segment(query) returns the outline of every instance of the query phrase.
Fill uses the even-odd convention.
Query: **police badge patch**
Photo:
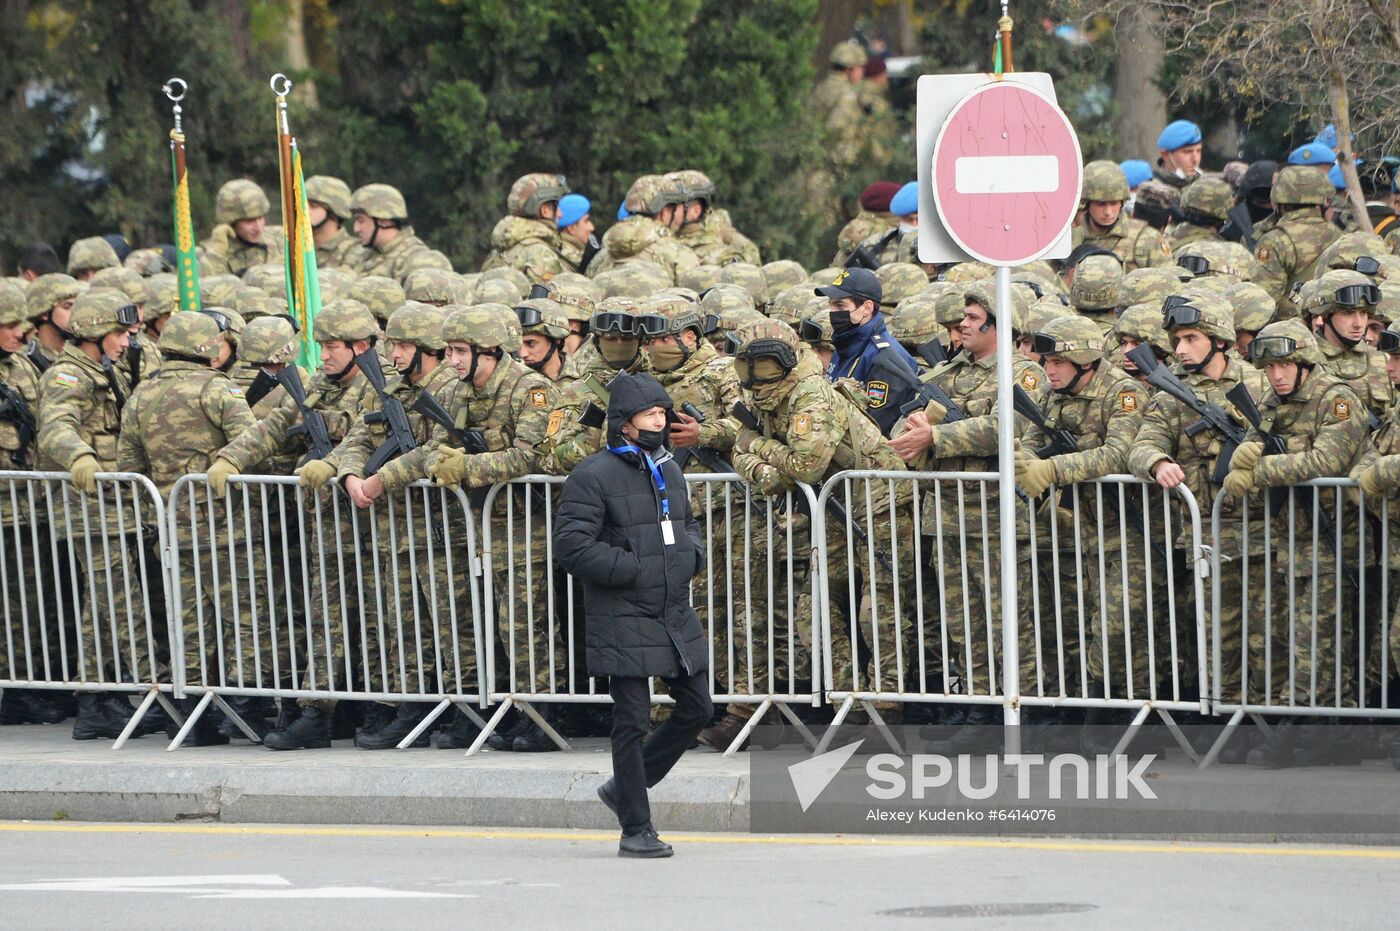
[[[888,400],[889,386],[887,382],[878,380],[873,380],[868,383],[866,391],[872,408],[882,408]]]

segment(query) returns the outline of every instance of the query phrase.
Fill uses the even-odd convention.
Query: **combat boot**
[[[722,753],[727,750],[737,737],[747,722],[747,718],[727,712],[719,721],[702,729],[697,738],[701,748],[705,750]]]
[[[1292,768],[1295,764],[1295,747],[1296,743],[1295,722],[1286,718],[1277,723],[1268,738],[1249,752],[1246,762],[1250,765],[1271,769]]]
[[[1000,708],[984,704],[976,704],[970,706],[963,724],[938,746],[939,752],[948,755],[994,752],[1000,748],[1002,737],[1001,729],[996,726],[1001,723]]]
[[[126,726],[126,721],[114,715],[102,700],[105,696],[101,693],[81,692],[77,697],[78,712],[74,722],[72,736],[74,740],[114,739],[120,736]]]
[[[284,730],[270,731],[263,740],[263,745],[270,750],[324,749],[331,747],[331,713],[321,707],[309,706],[301,709],[300,715]]]
[[[481,728],[466,715],[455,708],[452,720],[448,726],[434,735],[433,744],[437,749],[469,749],[480,733]]]
[[[269,700],[244,697],[232,697],[225,699],[232,710],[250,727],[261,741],[273,728],[268,719],[268,714],[272,709]],[[218,724],[219,733],[232,739],[246,739],[246,734],[234,722],[232,718],[225,716]]]
[[[0,725],[55,724],[62,722],[68,715],[63,708],[49,700],[42,690],[16,689],[5,689],[3,696],[0,700]]]
[[[220,732],[219,723],[210,716],[211,708],[206,708],[205,712],[181,743],[181,747],[219,746],[229,744],[229,738]],[[193,712],[198,703],[197,699],[185,699],[177,702],[177,709],[187,718]],[[177,735],[182,726],[172,721],[166,728],[166,736],[173,740]]]
[[[509,751],[513,750],[514,739],[527,731],[533,724],[533,720],[527,715],[513,708],[495,732],[491,734],[487,741],[487,747],[493,750],[504,751]]]
[[[362,733],[356,736],[355,747],[366,750],[394,749],[421,723],[428,710],[429,706],[419,702],[404,702],[399,704],[395,715],[386,725],[371,733]],[[430,738],[428,733],[425,729],[409,747],[414,748],[428,748]]]
[[[373,735],[395,720],[397,713],[395,706],[375,701],[366,704],[362,724],[355,732],[357,743],[360,738]]]
[[[516,752],[547,752],[556,751],[560,748],[545,732],[542,728],[531,719],[527,728],[513,740],[511,749]],[[553,726],[553,711],[546,706],[535,706],[542,718]]]

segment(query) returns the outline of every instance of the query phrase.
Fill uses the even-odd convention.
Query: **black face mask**
[[[834,310],[829,312],[829,317],[833,330],[834,335],[841,335],[856,328],[857,325],[852,323],[852,312],[848,311],[838,311]]]
[[[638,436],[635,442],[638,447],[649,452],[654,452],[666,446],[667,436],[667,431],[638,430]]]

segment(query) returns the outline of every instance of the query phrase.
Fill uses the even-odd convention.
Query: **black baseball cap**
[[[882,287],[874,273],[867,269],[855,267],[841,270],[830,285],[815,289],[815,294],[832,299],[852,298],[858,303],[869,300],[879,306],[882,296]]]

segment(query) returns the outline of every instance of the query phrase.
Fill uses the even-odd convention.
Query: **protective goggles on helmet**
[[[737,353],[742,343],[734,330],[725,334],[723,342],[723,350],[725,354],[733,356]]]
[[[1360,256],[1354,261],[1353,269],[1358,272],[1365,275],[1370,276],[1377,275],[1380,271],[1380,264],[1377,259],[1371,256]]]
[[[640,332],[643,338],[656,338],[664,336],[670,332],[671,322],[668,318],[657,314],[647,314],[635,318]]]
[[[293,329],[294,333],[299,335],[301,331],[301,327],[299,322],[296,317],[288,313],[281,314],[272,314],[268,316],[286,320],[290,323]]]
[[[1377,348],[1380,352],[1388,354],[1400,354],[1400,334],[1388,330],[1380,333],[1377,345]]]
[[[590,331],[595,334],[613,334],[625,337],[636,338],[639,334],[638,318],[630,314],[615,312],[598,312],[593,315],[589,323]]]
[[[1178,258],[1177,265],[1188,270],[1194,275],[1201,275],[1205,274],[1209,271],[1211,266],[1207,259],[1201,256],[1191,255],[1186,255]]]
[[[131,327],[140,323],[138,307],[134,303],[121,306],[116,309],[116,313],[117,323],[124,327]]]
[[[828,337],[824,333],[821,325],[809,319],[803,319],[799,326],[799,336],[803,341],[810,342],[820,342],[827,341]]]
[[[1375,284],[1359,284],[1345,286],[1336,290],[1333,297],[1333,304],[1338,307],[1349,308],[1357,308],[1377,305],[1381,299],[1381,291]]]
[[[1250,359],[1254,361],[1286,360],[1298,351],[1298,341],[1292,337],[1280,336],[1269,336],[1267,337],[1257,337],[1249,344],[1248,351]]]
[[[1102,352],[1104,347],[1101,340],[1089,340],[1081,342],[1058,340],[1049,334],[1041,333],[1034,333],[1029,335],[1030,343],[1030,348],[1033,353],[1044,356],[1057,356],[1072,352],[1085,351]]]
[[[543,313],[537,308],[522,306],[516,306],[514,310],[523,329],[527,329],[541,325],[543,321]]]
[[[703,315],[701,323],[703,335],[709,336],[720,329],[720,317],[716,314],[711,313]]]
[[[528,299],[532,300],[550,297],[550,290],[548,286],[541,284],[533,284],[528,295]]]
[[[776,360],[781,367],[787,371],[791,371],[797,365],[797,358],[793,348],[780,340],[774,339],[758,339],[735,349],[742,349],[742,356],[736,351],[736,364],[741,359],[750,365],[755,361],[761,358],[771,358]]]
[[[1177,295],[1166,299],[1163,306],[1163,329],[1168,330],[1175,328],[1197,326],[1202,318],[1200,310],[1189,302],[1188,298]]]
[[[219,311],[213,310],[202,310],[199,312],[214,320],[218,327],[220,333],[226,333],[230,331],[231,322],[230,318],[225,314]]]

